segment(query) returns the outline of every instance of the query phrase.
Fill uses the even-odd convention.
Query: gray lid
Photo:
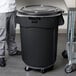
[[[58,8],[53,6],[43,5],[29,5],[25,7],[22,7],[19,12],[20,13],[26,15],[34,15],[39,16],[52,15],[59,14],[60,12],[60,15],[63,11],[62,10]]]

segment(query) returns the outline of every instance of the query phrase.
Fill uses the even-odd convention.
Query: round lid
[[[20,9],[20,13],[26,15],[53,15],[58,14],[64,12],[62,10],[58,8],[53,6],[43,5],[30,5],[23,7]]]

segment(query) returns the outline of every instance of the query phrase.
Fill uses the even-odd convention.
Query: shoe
[[[14,53],[9,54],[9,56],[12,56],[21,55],[21,51],[18,51],[18,50]]]
[[[0,58],[0,67],[5,67],[6,65],[6,63],[5,58]]]

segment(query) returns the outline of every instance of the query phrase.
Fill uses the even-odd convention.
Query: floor
[[[13,57],[8,56],[8,52],[6,50],[6,54],[7,66],[4,68],[0,68],[0,76],[76,76],[76,71],[69,74],[67,74],[64,72],[64,68],[67,62],[67,60],[63,58],[61,54],[64,49],[65,49],[66,41],[66,35],[64,34],[59,34],[58,37],[58,47],[57,52],[58,52],[57,54],[57,58],[54,68],[55,69],[44,74],[40,73],[41,72],[33,71],[25,72],[24,68],[25,66],[24,62],[22,60],[21,56],[17,56]],[[16,38],[18,49],[21,50],[20,37],[20,35],[17,35]]]

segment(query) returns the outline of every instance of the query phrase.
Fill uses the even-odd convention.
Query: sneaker
[[[21,51],[18,51],[18,50],[14,53],[9,54],[9,56],[12,56],[21,55]]]
[[[0,67],[5,67],[6,65],[6,63],[5,58],[0,58]]]

